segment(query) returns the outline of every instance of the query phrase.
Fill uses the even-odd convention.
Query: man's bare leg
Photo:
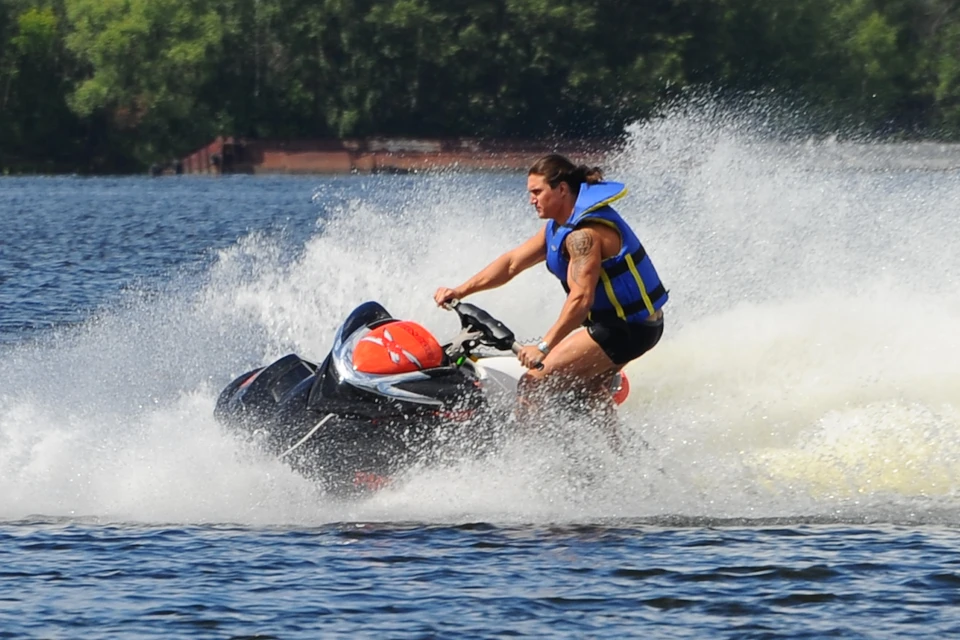
[[[537,411],[538,406],[546,395],[560,394],[572,391],[581,396],[601,414],[603,426],[613,450],[620,453],[622,445],[616,419],[615,407],[610,394],[610,385],[614,375],[619,369],[586,331],[582,329],[563,340],[543,359],[543,369],[531,369],[520,379],[518,388],[519,416],[528,416]]]

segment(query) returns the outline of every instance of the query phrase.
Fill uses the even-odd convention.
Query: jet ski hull
[[[483,454],[497,447],[497,428],[514,409],[517,383],[524,370],[515,357],[501,354],[519,348],[511,331],[481,309],[463,302],[454,307],[460,317],[463,332],[442,348],[443,358],[424,367],[410,367],[411,360],[421,366],[424,352],[412,353],[400,344],[402,326],[378,303],[366,302],[349,315],[336,334],[330,354],[319,364],[290,353],[267,366],[251,370],[235,378],[220,394],[214,413],[218,421],[307,477],[315,479],[335,494],[377,489],[408,467]],[[371,342],[385,349],[384,354],[398,363],[398,371],[365,372],[355,356],[360,344],[369,351]],[[406,345],[416,351],[417,342],[428,342],[422,335]],[[493,348],[494,352],[478,353],[480,347]]]

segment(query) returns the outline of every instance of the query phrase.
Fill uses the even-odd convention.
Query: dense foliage
[[[584,137],[617,134],[626,122],[650,117],[664,101],[691,87],[704,87],[720,98],[766,89],[796,101],[821,128],[956,139],[960,131],[960,5],[947,0],[0,0],[0,168],[32,171],[129,171],[187,153],[219,134],[253,137],[434,136],[537,137]]]

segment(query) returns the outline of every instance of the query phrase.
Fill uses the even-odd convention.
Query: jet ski
[[[506,420],[514,409],[518,382],[525,370],[514,355],[520,347],[511,329],[474,304],[454,301],[447,306],[458,314],[462,331],[443,346],[426,328],[414,322],[396,319],[380,304],[371,300],[358,306],[337,329],[330,353],[318,364],[291,353],[267,366],[248,371],[231,382],[219,395],[214,412],[217,421],[290,465],[296,471],[319,482],[332,494],[372,491],[383,487],[399,472],[413,465],[482,454],[496,448],[496,422]],[[617,375],[611,390],[618,405],[630,391],[625,375]]]

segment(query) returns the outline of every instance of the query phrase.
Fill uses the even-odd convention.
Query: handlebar
[[[445,309],[458,311],[461,317],[461,322],[466,327],[471,320],[479,323],[488,330],[490,338],[502,348],[509,343],[509,349],[516,355],[525,346],[516,341],[512,332],[503,323],[489,315],[486,311],[472,305],[464,305],[470,307],[465,313],[460,313],[458,309],[462,303],[457,299],[452,299],[440,305]],[[541,361],[535,368],[539,370],[544,369]]]

